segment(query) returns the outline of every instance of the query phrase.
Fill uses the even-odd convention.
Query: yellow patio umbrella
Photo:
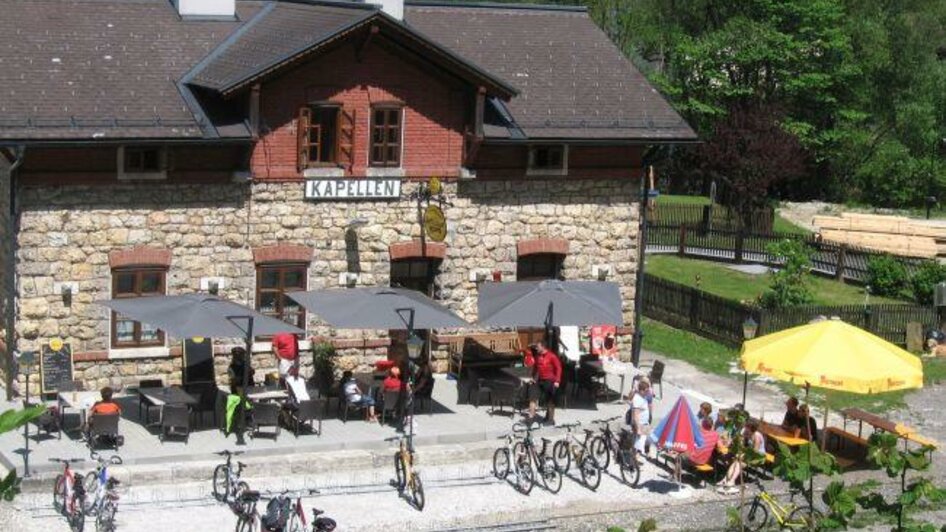
[[[821,388],[867,394],[923,387],[923,365],[918,357],[893,344],[857,327],[835,319],[799,326],[747,341],[742,345],[741,364],[746,371],[801,385],[807,384]]]
[[[742,368],[746,371],[805,386],[806,403],[811,386],[863,394],[869,394],[923,387],[923,367],[919,358],[893,344],[857,327],[836,319],[818,321],[746,341],[743,345],[740,358]],[[826,427],[828,414],[826,407],[822,435]],[[809,479],[809,494],[811,494],[813,479]],[[811,451],[809,444],[809,460]]]

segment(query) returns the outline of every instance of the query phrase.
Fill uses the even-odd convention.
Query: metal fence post
[[[845,262],[847,250],[847,245],[843,243],[839,245],[836,264],[835,279],[842,282],[844,278]]]
[[[736,238],[734,254],[734,262],[739,263],[743,262],[744,236],[744,232],[740,229],[737,233]]]
[[[678,245],[678,255],[682,257],[685,255],[686,243],[687,233],[686,229],[686,225],[681,225],[680,229]]]

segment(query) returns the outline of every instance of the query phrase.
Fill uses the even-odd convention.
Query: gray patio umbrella
[[[360,288],[327,289],[303,292],[287,292],[286,295],[323,319],[333,327],[352,329],[393,329],[397,330],[468,327],[469,324],[442,305],[421,293],[414,290],[384,287],[364,287]]]
[[[257,335],[270,335],[282,332],[304,334],[303,330],[277,319],[265,315],[251,308],[208,294],[185,294],[170,296],[153,296],[117,299],[96,302],[130,318],[157,327],[171,335],[180,338],[188,338],[198,336],[218,338],[250,338]],[[249,330],[249,318],[252,318],[252,330]]]
[[[503,327],[545,327],[603,325],[621,325],[623,321],[620,292],[617,284],[612,282],[543,280],[502,283],[485,283],[480,286],[478,301],[479,325]]]

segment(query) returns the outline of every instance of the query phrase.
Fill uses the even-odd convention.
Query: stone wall
[[[0,376],[5,387],[8,383],[7,378],[9,355],[5,347],[12,340],[13,320],[13,296],[11,283],[13,282],[12,251],[14,234],[10,212],[10,188],[11,184],[10,167],[5,157],[0,156]]]
[[[166,285],[169,294],[197,291],[201,277],[222,277],[226,281],[220,295],[253,306],[256,280],[252,248],[282,244],[306,245],[314,250],[308,278],[308,289],[337,287],[339,272],[360,271],[359,286],[388,285],[390,280],[389,245],[420,237],[415,203],[409,201],[305,202],[301,182],[202,185],[123,184],[108,186],[24,186],[18,256],[20,277],[20,349],[35,348],[56,335],[71,343],[77,360],[76,375],[92,383],[131,384],[151,374],[179,380],[180,360],[127,350],[109,350],[109,313],[92,302],[111,297],[109,251],[137,246],[165,247],[173,251]],[[436,281],[436,296],[469,321],[476,320],[477,284],[469,279],[471,269],[501,270],[504,280],[515,280],[518,240],[559,237],[570,242],[563,273],[566,279],[590,279],[592,264],[611,264],[612,278],[621,285],[626,326],[632,323],[637,234],[636,184],[632,181],[599,180],[530,179],[526,181],[453,182],[446,184],[448,232],[446,256]],[[309,315],[309,333],[347,342],[338,363],[341,368],[364,366],[385,355],[384,344],[372,340],[387,337],[387,331],[335,331]],[[52,288],[54,282],[77,281],[79,290],[68,307]],[[346,225],[354,218],[365,218],[367,225],[346,236]],[[259,358],[260,369],[273,365],[271,355]],[[218,376],[225,374],[226,356],[218,358]],[[416,189],[416,183],[403,183],[403,196]],[[350,347],[364,341],[366,348]]]

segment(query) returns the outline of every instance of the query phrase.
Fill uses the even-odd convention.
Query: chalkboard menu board
[[[198,337],[185,339],[183,347],[183,384],[211,382],[215,382],[215,375],[213,355],[213,343],[212,339]]]
[[[58,391],[61,383],[68,382],[73,380],[73,363],[71,349],[71,344],[59,342],[54,342],[56,349],[47,344],[42,347],[42,351],[40,359],[40,366],[42,390],[43,393],[53,393]]]

